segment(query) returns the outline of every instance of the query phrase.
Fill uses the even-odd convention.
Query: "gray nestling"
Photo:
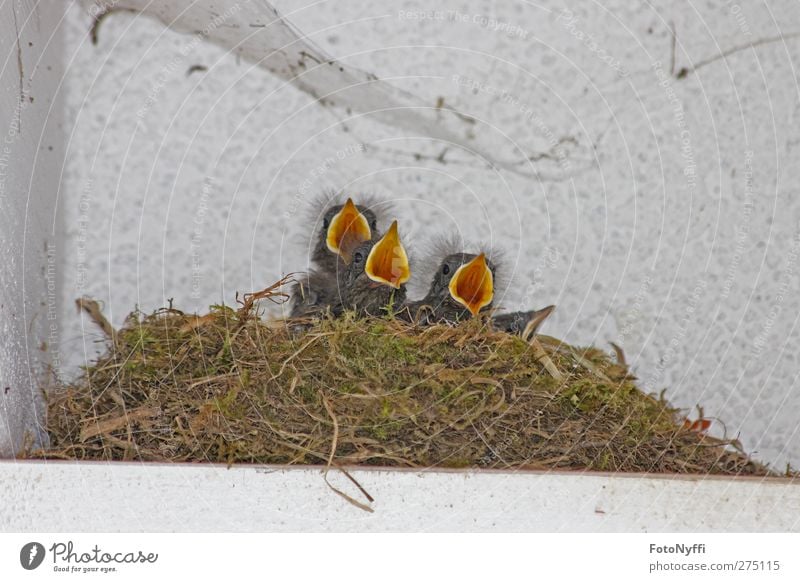
[[[429,290],[422,300],[406,302],[401,315],[407,319],[420,324],[446,323],[453,324],[477,316],[481,313],[491,311],[494,297],[494,289],[497,279],[497,265],[486,257],[485,251],[478,255],[461,252],[447,254],[433,274]],[[497,315],[493,315],[490,319],[493,329],[516,335],[534,334],[556,307],[549,306],[540,310],[523,311]],[[452,244],[445,241],[443,245]]]
[[[318,316],[329,310],[336,316],[343,311],[343,297],[341,281],[351,260],[353,249],[359,245],[377,235],[377,218],[370,206],[356,205],[350,197],[342,204],[333,204],[324,209],[321,227],[314,237],[314,245],[311,255],[311,260],[316,266],[294,284],[291,291],[291,317]]]
[[[395,220],[385,235],[377,241],[366,241],[352,251],[352,259],[340,281],[343,297],[343,308],[356,311],[359,315],[381,316],[386,314],[389,307],[393,305],[398,309],[406,300],[406,289],[405,284],[410,278],[410,268],[408,256],[399,238],[397,221]]]

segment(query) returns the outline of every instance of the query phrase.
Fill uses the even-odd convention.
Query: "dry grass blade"
[[[287,358],[283,362],[277,374],[272,378],[275,379],[281,376],[285,370],[288,364],[295,358],[301,354],[309,347],[318,340],[323,337],[327,335],[333,335],[329,333],[330,334],[319,334],[313,335],[313,337]]]
[[[156,407],[143,407],[114,417],[101,420],[87,419],[83,422],[87,425],[81,430],[79,439],[82,443],[91,438],[100,435],[104,435],[124,427],[129,428],[132,423],[148,418],[152,418],[160,414],[160,409]]]
[[[560,383],[564,382],[564,377],[547,354],[536,336],[533,336],[529,341],[535,356],[542,364],[548,372],[556,381]]]
[[[76,300],[76,305],[79,311],[84,311],[92,320],[105,334],[112,342],[115,346],[117,343],[117,333],[109,322],[102,313],[101,309],[98,302],[89,298],[83,297]]]
[[[335,456],[339,433],[338,421],[327,399],[323,396],[323,403],[326,409],[329,414],[333,424],[333,434],[330,455],[323,473],[325,482],[331,490],[358,508],[371,513],[374,511],[372,508],[356,500],[347,494],[332,485],[328,479],[328,474],[329,470],[332,465]],[[366,495],[366,491],[356,482],[360,490]],[[347,476],[355,482],[355,480],[348,474]],[[370,501],[372,501],[371,496],[367,495]]]

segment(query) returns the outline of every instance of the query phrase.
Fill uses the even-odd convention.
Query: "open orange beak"
[[[330,251],[339,254],[346,263],[350,263],[352,251],[360,244],[365,241],[371,240],[372,234],[367,220],[358,210],[350,197],[346,204],[333,218],[328,228],[326,239],[327,246]]]
[[[397,289],[410,278],[410,267],[406,252],[399,238],[397,221],[395,220],[386,234],[374,245],[369,254],[365,266],[365,272],[372,281],[388,285]]]
[[[486,261],[485,255],[482,253],[474,259],[458,268],[451,279],[449,286],[450,293],[454,300],[466,307],[474,317],[484,307],[490,304],[493,299],[493,275]]]

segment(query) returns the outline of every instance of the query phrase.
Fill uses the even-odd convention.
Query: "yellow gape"
[[[481,253],[478,257],[458,268],[449,284],[449,289],[452,299],[465,306],[473,315],[477,315],[480,310],[491,303],[493,299],[493,275],[486,261],[485,254]]]
[[[327,246],[330,251],[338,254],[348,264],[350,263],[352,250],[361,243],[372,239],[372,234],[367,220],[358,210],[350,197],[346,204],[333,218],[328,228],[326,239]]]
[[[410,278],[410,268],[407,255],[398,235],[397,221],[395,220],[388,231],[373,247],[368,255],[364,273],[373,281],[398,288]]]

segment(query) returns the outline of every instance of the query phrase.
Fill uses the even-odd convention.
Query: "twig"
[[[676,58],[676,35],[674,22],[670,21],[669,25],[671,34],[671,50],[670,71],[670,75],[674,76],[675,72]]]
[[[24,86],[24,74],[22,53],[20,37],[20,33],[17,20],[16,3],[12,2],[11,6],[16,36],[16,51],[19,79],[19,96],[20,108],[25,104],[23,102],[25,97]],[[21,125],[22,113],[21,110],[17,121],[18,125],[18,131],[21,131]]]
[[[241,306],[237,313],[241,316],[246,315],[249,313],[256,301],[263,299],[268,299],[274,303],[279,304],[283,303],[289,299],[289,294],[276,290],[291,282],[295,281],[294,277],[295,273],[290,273],[268,287],[260,291],[243,294],[242,299],[240,301],[238,291],[236,295],[236,300]]]
[[[336,467],[362,492],[362,493],[370,502],[374,502],[374,498],[369,494],[363,486],[342,467]]]
[[[136,11],[128,8],[110,7],[105,11],[94,17],[94,21],[90,30],[90,36],[92,45],[97,45],[100,25],[107,17],[114,13],[124,12],[135,13]]]
[[[678,79],[682,79],[701,68],[705,66],[747,49],[765,45],[780,41],[783,41],[800,37],[800,31],[794,33],[764,38],[745,45],[736,46],[726,50],[717,55],[700,61],[692,67],[683,67],[674,75]]]

